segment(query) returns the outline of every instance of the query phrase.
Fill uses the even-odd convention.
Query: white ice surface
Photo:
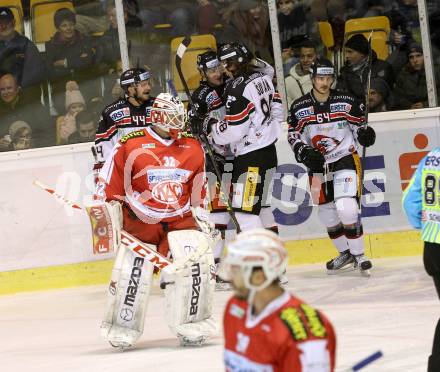
[[[79,288],[4,296],[0,297],[0,371],[7,372],[23,371],[30,372],[92,371],[181,372],[223,371],[222,360],[222,339],[220,335],[202,348],[180,348],[176,339],[169,331],[163,318],[164,299],[158,288],[153,289],[148,308],[144,334],[134,349],[121,352],[112,348],[100,338],[99,327],[106,300],[106,289],[103,285]],[[289,290],[326,313],[335,326],[338,340],[337,371],[342,371],[363,357],[377,350],[382,350],[385,356],[364,371],[426,372],[426,362],[430,351],[434,330],[439,315],[439,301],[431,280],[424,271],[421,257],[376,260],[372,277],[365,278],[354,272],[336,276],[329,276],[324,273],[322,265],[308,265],[289,268]],[[216,292],[214,308],[216,318],[221,320],[223,307],[231,292]]]

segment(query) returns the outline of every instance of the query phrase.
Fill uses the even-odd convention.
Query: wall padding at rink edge
[[[93,191],[92,156],[89,143],[5,153],[0,153],[0,230],[3,242],[0,246],[0,294],[92,284],[105,284],[110,276],[113,254],[92,255],[91,234],[88,217],[82,212],[74,210],[62,204],[47,193],[34,186],[32,181],[39,179],[69,199],[82,205],[89,199]],[[402,188],[406,185],[416,165],[428,150],[440,144],[439,109],[427,109],[402,113],[386,113],[370,116],[377,135],[376,144],[367,150],[365,181],[362,212],[366,243],[366,253],[373,258],[406,255],[419,255],[423,250],[417,232],[412,231],[401,209]],[[287,242],[290,264],[325,262],[337,254],[318,219],[317,210],[311,203],[308,191],[306,169],[300,164],[296,164],[284,134],[277,143],[279,165],[274,180],[271,205],[283,239]]]

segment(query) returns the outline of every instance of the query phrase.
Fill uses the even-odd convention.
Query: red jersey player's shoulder
[[[120,138],[119,142],[122,144],[128,143],[126,142],[128,141],[137,138],[143,137],[147,136],[147,133],[145,129],[141,129],[143,130],[137,130],[129,133]]]
[[[295,342],[303,342],[312,339],[326,338],[328,335],[325,320],[319,311],[302,301],[292,296],[291,298],[279,311],[279,320],[283,325]]]
[[[199,153],[204,154],[203,148],[199,141],[192,136],[191,134],[186,133],[182,135],[182,136],[179,140],[179,144],[188,146],[193,150],[196,152],[201,152]]]

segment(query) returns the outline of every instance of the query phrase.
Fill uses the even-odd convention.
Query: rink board
[[[4,288],[18,288],[22,290],[31,290],[33,286],[40,288],[57,287],[105,281],[109,271],[112,254],[93,255],[91,245],[91,233],[87,216],[83,213],[66,206],[32,184],[35,179],[39,179],[69,199],[81,205],[91,198],[93,190],[92,157],[89,143],[0,154],[0,230],[3,242],[0,246],[0,278],[4,279]],[[417,164],[429,149],[440,144],[439,108],[408,112],[386,113],[371,116],[371,121],[377,133],[376,145],[367,150],[365,181],[362,212],[364,228],[367,237],[368,253],[382,257],[396,255],[416,254],[420,252],[420,246],[414,233],[399,233],[411,229],[401,209],[402,186],[407,183]],[[323,262],[333,255],[334,251],[317,216],[317,208],[311,203],[305,167],[295,162],[284,133],[277,143],[279,165],[273,177],[270,202],[283,239],[292,242],[288,244],[292,263]],[[7,278],[15,277],[14,281],[20,282],[19,277],[36,278],[37,274],[47,278],[47,286],[36,283],[29,286],[11,283]],[[63,276],[61,271],[56,284],[51,283],[51,277],[63,264],[71,274]],[[101,278],[100,269],[104,272]]]
[[[101,284],[107,284],[110,277],[113,259],[99,261],[21,270],[5,272],[0,272],[0,295],[11,294],[22,292]],[[396,256],[413,256],[422,254],[423,245],[418,232],[410,231],[397,232],[380,234],[369,234],[365,236],[366,253],[373,258],[380,258]],[[329,239],[314,239],[299,241],[290,241],[286,242],[289,258],[289,265],[294,265],[324,262],[334,256],[335,252]]]

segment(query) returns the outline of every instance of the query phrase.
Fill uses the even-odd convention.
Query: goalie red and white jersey
[[[205,175],[204,170],[205,166],[204,155],[201,145],[194,138],[184,137],[178,140],[170,139],[163,139],[150,127],[142,130],[132,132],[124,137],[116,144],[110,157],[105,163],[101,171],[96,193],[98,198],[122,201],[134,212],[139,219],[146,223],[173,222],[191,213],[190,207],[202,205],[206,194]]]
[[[226,371],[281,372],[303,372],[308,371],[333,372],[335,367],[335,359],[336,339],[332,325],[324,315],[310,306],[286,292],[273,301],[256,317],[250,317],[247,302],[234,297],[230,299],[226,307],[224,317],[224,331],[225,343],[224,360]]]

